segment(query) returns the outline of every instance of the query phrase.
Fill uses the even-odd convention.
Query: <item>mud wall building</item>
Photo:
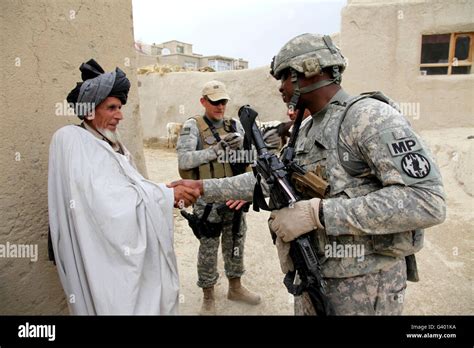
[[[242,105],[249,104],[259,112],[261,121],[266,121],[286,118],[286,109],[278,90],[279,83],[269,73],[269,66],[255,69],[248,69],[237,71],[215,72],[175,72],[162,75],[155,73],[138,76],[141,114],[142,118],[144,139],[153,142],[166,137],[166,124],[170,122],[182,123],[190,117],[203,113],[203,108],[200,103],[202,87],[206,82],[216,79],[226,84],[231,100],[227,105],[226,116],[238,118],[237,112]]]
[[[76,116],[69,116],[62,105],[68,93],[80,79],[79,65],[90,58],[96,59],[108,72],[119,66],[130,78],[132,86],[127,105],[123,108],[124,118],[120,127],[125,143],[135,157],[140,170],[146,175],[142,144],[142,129],[139,116],[132,17],[131,0],[104,0],[93,2],[70,0],[57,1],[37,0],[19,1],[8,0],[0,2],[0,82],[0,121],[0,246],[13,245],[32,245],[37,247],[37,261],[27,258],[0,257],[0,314],[56,314],[67,313],[67,307],[55,266],[48,260],[47,247],[48,218],[47,191],[48,151],[52,134],[63,125],[80,123]]]
[[[424,1],[414,0],[392,1],[358,0],[349,0],[347,5],[342,9],[341,24],[340,45],[349,65],[343,77],[343,85],[351,93],[380,90],[399,102],[402,110],[410,120],[416,129],[433,129],[447,127],[457,127],[474,126],[474,69],[473,65],[474,17],[474,2],[466,0],[444,1],[432,0]]]

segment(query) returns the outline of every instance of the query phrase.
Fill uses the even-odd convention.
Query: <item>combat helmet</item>
[[[289,104],[289,107],[295,107],[300,95],[306,93],[333,83],[340,84],[342,78],[341,74],[347,65],[346,61],[338,47],[333,44],[330,36],[306,33],[299,35],[287,42],[273,58],[271,65],[271,75],[278,80],[280,80],[284,71],[289,67],[294,88],[294,93],[292,99]],[[297,73],[303,74],[308,78],[321,73],[324,68],[331,68],[332,75],[333,79],[320,81],[303,88],[299,88],[297,77]]]

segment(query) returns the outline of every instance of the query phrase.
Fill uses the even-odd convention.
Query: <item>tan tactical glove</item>
[[[276,237],[276,246],[282,272],[286,274],[291,271],[294,271],[294,266],[291,258],[289,254],[290,248],[290,243],[284,243],[280,237]]]
[[[210,148],[214,151],[217,156],[219,156],[220,153],[225,153],[225,149],[228,145],[223,139],[216,144],[211,146]]]
[[[298,237],[315,229],[319,228],[323,229],[324,228],[319,219],[319,212],[320,198],[313,198],[313,199],[296,202],[293,208],[288,207],[273,211],[270,216],[269,222],[269,226],[272,232],[273,232],[285,242],[290,242]]]
[[[237,133],[228,133],[223,139],[228,145],[230,148],[230,149],[234,150],[242,148],[243,144],[244,138],[241,134]]]

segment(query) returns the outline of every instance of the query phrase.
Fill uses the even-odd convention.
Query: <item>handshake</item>
[[[189,180],[180,180],[169,183],[166,187],[173,188],[174,194],[174,208],[180,208],[187,207],[195,203],[198,198],[203,194],[203,184],[202,180]]]
[[[182,208],[187,207],[195,203],[198,198],[203,194],[203,180],[194,180],[184,179],[169,183],[166,187],[173,188],[174,194],[174,208]],[[244,137],[238,133],[229,133],[222,139],[211,147],[218,156],[221,151],[226,151],[226,149],[236,150],[243,147]],[[235,200],[230,200],[226,202],[229,208],[239,210],[245,203],[245,201]]]
[[[202,180],[195,180],[183,179],[168,183],[166,187],[173,188],[174,192],[174,208],[182,208],[187,207],[195,203],[196,200],[204,193]],[[247,202],[244,200],[227,200],[226,205],[231,209],[235,210],[239,210],[244,207]]]

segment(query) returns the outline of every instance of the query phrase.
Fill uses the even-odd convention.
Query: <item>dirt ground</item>
[[[422,136],[429,144],[436,157],[442,173],[447,196],[448,208],[447,219],[443,224],[426,230],[424,248],[416,255],[421,279],[418,283],[409,282],[405,298],[405,315],[447,315],[474,314],[473,287],[473,204],[474,184],[473,180],[474,140],[467,137],[474,134],[474,129],[458,128],[441,130],[421,132]],[[283,276],[280,270],[276,250],[271,241],[267,225],[268,212],[249,212],[247,216],[248,229],[245,250],[245,262],[246,272],[242,279],[248,288],[262,295],[261,305],[253,306],[233,302],[226,299],[227,283],[223,269],[222,255],[220,251],[218,267],[220,275],[216,288],[217,313],[223,315],[293,315],[293,298],[287,292],[282,282]],[[196,262],[199,243],[177,209],[175,209],[175,249],[178,263],[181,286],[180,305],[180,314],[197,315],[201,305],[202,290],[196,286],[197,278]],[[160,149],[144,148],[149,178],[156,182],[169,182],[178,178],[177,159],[174,149]]]

